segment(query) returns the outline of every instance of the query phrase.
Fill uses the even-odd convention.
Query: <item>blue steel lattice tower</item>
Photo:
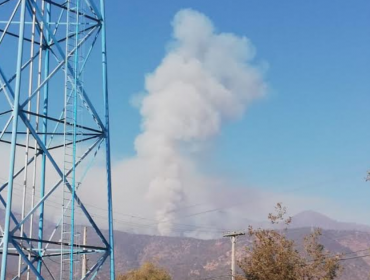
[[[0,0],[0,233],[1,273],[0,280],[13,279],[93,279],[99,274],[109,275],[109,279],[114,280],[114,249],[109,121],[106,38],[104,0]],[[91,176],[89,171],[97,158],[104,161],[105,180],[99,180]],[[92,193],[102,201],[98,209],[107,210],[98,215],[92,212],[98,208],[86,202]],[[82,227],[88,228],[89,234],[88,241],[82,244]],[[88,254],[88,265],[82,263],[86,258]]]

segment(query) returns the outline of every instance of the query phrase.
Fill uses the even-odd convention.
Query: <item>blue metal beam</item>
[[[85,0],[85,1],[89,7],[93,10],[94,14],[96,15],[98,20],[101,20],[102,18],[101,12],[98,9],[94,2],[94,1],[89,0]]]
[[[16,225],[12,231],[12,235],[13,233],[20,228],[20,227],[29,217],[40,205],[42,203],[52,194],[63,181],[63,175],[53,159],[50,154],[46,150],[47,156],[58,173],[61,178],[58,183],[55,184],[40,200],[29,213],[25,216],[23,220]],[[95,222],[78,196],[76,194],[75,199],[76,201],[94,229],[105,245],[109,248],[109,244],[100,230],[97,226]],[[99,143],[100,139],[94,143],[92,147],[82,156],[76,164],[77,167],[81,162],[91,151],[95,146]],[[66,181],[66,185],[71,192],[71,185]],[[34,131],[31,126],[30,131],[33,135]],[[67,173],[68,176],[73,170],[70,169]],[[44,151],[45,152],[44,148],[41,147]],[[42,142],[40,142],[42,146]],[[35,139],[38,141],[40,140]]]
[[[13,180],[14,179],[24,171],[25,167],[24,165],[23,167],[18,170],[13,176]],[[8,187],[9,182],[10,181],[6,182],[0,187],[0,194],[6,187],[7,185]],[[29,159],[30,160],[26,163],[29,165],[30,164],[34,161],[35,157],[36,157],[41,153],[37,153],[36,155]]]
[[[71,244],[74,244],[75,224],[75,209],[76,187],[76,164],[77,148],[76,144],[77,140],[77,120],[78,116],[77,112],[78,92],[77,85],[79,77],[78,78],[79,69],[78,71],[79,61],[79,52],[77,49],[74,55],[74,65],[73,88],[74,86],[73,93],[73,120],[74,118],[73,127],[73,153],[72,160],[73,164],[72,173],[72,178],[71,191],[72,195],[71,202],[71,234],[70,238],[71,240]],[[74,248],[75,247],[71,246],[70,251],[70,279],[73,279],[74,271]],[[75,45],[79,44],[78,43],[79,37],[79,17],[75,17],[77,21],[75,27]],[[76,0],[76,6],[74,7],[77,14],[80,12],[80,0]],[[67,65],[69,60],[66,60]]]
[[[63,181],[64,176],[62,172],[56,163],[43,142],[39,137],[37,133],[29,122],[28,118],[25,115],[22,111],[19,111],[18,114],[21,118],[23,122],[30,131],[36,141],[40,147],[40,148],[47,157],[61,178],[61,180],[45,195],[43,197],[39,202],[20,223],[16,224],[16,227],[12,231],[13,235],[20,227],[25,221],[44,201],[46,199],[52,194]],[[75,198],[83,212],[96,232],[99,236],[104,244],[108,247],[109,245],[104,236],[99,229],[89,213],[76,194]],[[85,153],[83,157],[81,157],[77,164],[78,165],[87,155],[91,150],[91,149]],[[14,93],[11,87],[8,83],[7,86],[9,90],[12,97],[14,98]],[[72,189],[70,184],[66,182],[69,189],[72,193]],[[99,142],[97,141],[94,145],[95,145]],[[70,169],[69,173],[73,171]]]
[[[105,120],[105,140],[106,162],[107,188],[108,210],[108,224],[110,251],[110,279],[115,280],[115,269],[114,246],[114,232],[113,207],[112,190],[111,167],[110,139],[109,122],[109,108],[108,75],[107,58],[106,35],[105,8],[105,0],[100,0],[100,7],[102,18],[101,22],[102,28],[101,34],[102,58],[102,69],[103,91],[104,108]]]
[[[41,172],[40,193],[40,197],[43,197],[45,195],[46,179],[46,167],[47,159],[44,151],[41,156]],[[44,202],[41,202],[39,209],[39,213],[38,236],[39,240],[43,240],[44,232]],[[43,88],[43,115],[48,117],[49,99],[49,82],[47,81]],[[44,52],[45,53],[44,62],[44,71],[43,75],[45,80],[49,75],[50,67],[50,49],[46,48]],[[44,134],[42,139],[42,143],[46,146],[47,140],[48,119],[43,117],[42,122],[42,132],[46,133]],[[46,17],[46,21],[44,24],[43,29],[47,26],[51,19],[51,9],[50,4],[47,4],[45,10]],[[43,37],[48,45],[50,41],[50,32],[47,32]],[[41,258],[38,262],[37,269],[40,274],[41,274],[42,265],[43,263]],[[38,248],[40,253],[43,245],[40,241],[38,244]]]
[[[47,30],[51,38],[55,43],[56,48],[61,57],[64,58],[66,57],[64,52],[58,41],[57,41],[55,37],[52,33],[49,27],[46,23],[47,23],[46,19],[45,18],[42,14],[39,8],[35,3],[31,2],[27,2],[28,5],[32,5],[34,8],[37,14],[41,20],[44,24],[44,30]],[[100,118],[99,114],[97,113],[88,96],[82,86],[80,82],[81,81],[77,81],[78,87],[80,87],[80,91],[82,94],[84,100],[87,104],[89,107],[89,111],[93,113],[93,118],[97,121],[100,128],[104,127],[103,123]],[[71,65],[67,62],[67,66],[69,73],[70,71],[71,76],[74,76],[74,71]]]
[[[37,1],[29,0],[14,0],[23,6],[23,17],[19,22],[23,27],[24,32],[27,10],[32,17],[36,13],[36,29],[40,36],[40,42],[43,46],[38,53],[23,65],[21,59],[17,61],[17,72],[9,81],[0,73],[4,83],[0,82],[0,94],[3,90],[13,111],[12,117],[14,126],[14,116],[17,116],[17,125],[20,118],[35,140],[35,148],[39,149],[26,165],[27,166],[40,155],[42,155],[41,179],[41,196],[36,205],[32,204],[32,208],[22,221],[18,222],[11,210],[11,204],[12,198],[7,197],[8,203],[1,197],[1,191],[6,187],[12,188],[13,182],[9,179],[9,185],[0,186],[0,200],[9,210],[8,221],[12,219],[15,225],[11,232],[9,224],[7,233],[8,237],[7,244],[13,243],[14,247],[19,253],[38,279],[49,278],[47,271],[43,269],[46,276],[41,274],[41,266],[44,262],[43,257],[52,257],[57,254],[44,254],[44,245],[40,246],[44,230],[43,225],[44,203],[58,187],[62,184],[66,174],[74,173],[72,181],[67,180],[65,185],[72,194],[72,203],[77,203],[104,244],[106,252],[97,262],[89,273],[89,279],[94,279],[107,258],[110,257],[110,279],[113,280],[115,275],[114,268],[114,251],[112,193],[109,123],[108,88],[107,73],[106,39],[104,5],[106,1],[100,0],[100,7],[95,4],[97,0],[75,0],[88,6],[94,16],[95,25],[83,30],[76,26],[75,35],[71,35],[79,46],[65,55],[63,39],[56,40],[57,32],[59,25],[63,24],[62,20],[63,12],[67,7],[49,0],[39,1],[48,4],[44,14],[44,5],[41,12]],[[78,161],[74,160],[74,166],[69,170],[63,170],[62,165],[50,154],[50,144],[53,137],[47,138],[52,133],[48,131],[47,123],[48,119],[48,84],[55,74],[61,70],[63,65],[67,65],[63,71],[68,71],[75,81],[74,89],[75,97],[81,98],[83,105],[92,117],[101,131],[95,137],[99,137]],[[105,148],[107,176],[109,240],[108,242],[76,193],[76,178],[75,174],[76,168],[96,146],[100,147],[101,142],[105,142]],[[98,114],[84,88],[80,78],[100,33],[102,37],[102,61],[103,81],[104,119]],[[43,60],[43,67],[39,67],[39,71],[44,71],[43,79],[39,75],[37,89],[33,89],[30,97],[24,102],[17,98],[17,85],[14,91],[10,85],[10,81],[21,79],[22,71],[39,55],[39,63]],[[30,219],[39,208],[40,210],[38,236],[31,241],[38,244],[38,249],[33,248],[32,244],[26,248],[16,242],[16,233],[24,223]],[[41,132],[30,123],[29,116],[32,112],[25,112],[20,105],[24,106],[31,103],[32,99],[37,96],[41,89],[44,93],[44,98],[41,109],[45,118],[41,118],[42,125]],[[59,181],[46,192],[46,165],[48,161],[60,177]],[[73,55],[77,58],[79,49],[90,37],[97,31],[86,56],[82,62],[75,59],[74,66],[69,60]],[[52,4],[62,9],[55,26],[50,26],[50,10]],[[48,65],[50,53],[57,60],[56,67],[50,73]],[[77,118],[75,109],[74,122],[74,135],[73,146],[80,142],[76,139]],[[27,42],[26,34],[19,32],[16,37],[18,38],[18,51],[20,46],[19,41]],[[14,142],[12,132],[12,139],[10,143],[14,150],[13,160],[15,161],[15,153],[18,143],[16,134]],[[16,173],[13,165],[12,181],[21,173],[24,168]],[[77,9],[77,17],[92,18],[88,14],[81,13]],[[34,258],[26,256],[28,248],[32,249],[32,255],[37,254]],[[70,278],[74,278],[73,267],[70,267]],[[0,138],[7,132],[5,128],[4,131],[0,131]],[[15,21],[11,19],[5,24],[9,25]],[[20,266],[20,273],[25,272],[24,268]],[[57,135],[57,123],[53,134]],[[22,132],[13,129],[19,136]],[[72,247],[72,254],[68,251],[71,257],[75,253]],[[37,116],[36,126],[37,128],[39,116]],[[38,267],[33,263],[38,260]],[[76,147],[74,147],[74,155],[76,155]],[[1,274],[7,273],[1,269]],[[46,52],[46,57],[41,56]],[[13,113],[17,108],[17,114]],[[72,231],[72,241],[74,236]],[[0,280],[4,280],[2,275]]]
[[[0,66],[0,73],[1,79],[2,77],[4,81],[3,82],[0,78],[0,87],[1,85],[0,91],[0,93],[2,89],[4,89],[3,92],[9,104],[9,105],[13,111],[14,105],[15,104],[13,104],[9,95],[6,89],[6,85],[7,81],[3,78],[4,74]]]
[[[23,108],[27,105],[29,101],[33,99],[36,95],[49,81],[65,64],[65,59],[67,58],[63,58],[61,61],[60,59],[58,64],[40,84],[33,92],[21,105],[22,109]],[[73,55],[77,48],[80,48],[83,43],[91,36],[96,29],[94,28],[87,34],[86,35],[83,40],[81,40],[79,44],[73,49],[69,55]]]
[[[28,271],[28,265],[25,265],[23,269],[21,270],[20,276],[19,276],[18,275],[12,278],[12,280],[16,280],[21,278],[19,277],[21,276],[27,271]],[[36,258],[34,257],[31,262],[32,262],[32,264],[39,258]]]
[[[29,257],[25,255],[23,251],[19,246],[14,240],[11,240],[12,243],[14,247],[22,257],[22,258],[30,268],[40,280],[44,280],[44,279],[35,267],[34,268],[33,262],[32,262],[27,258]],[[3,279],[5,280],[5,278]]]
[[[3,39],[4,39],[7,32],[11,23],[12,23],[14,17],[18,9],[21,2],[21,0],[19,0],[16,5],[7,23],[2,32],[4,33],[0,36],[0,44],[2,43]]]
[[[1,140],[3,136],[6,132],[6,131],[12,120],[13,116],[11,115],[5,125],[3,131],[1,131],[0,136],[0,140]]]
[[[10,217],[16,225],[18,223],[18,219],[17,221],[16,217],[13,212],[10,212]],[[7,207],[7,203],[6,202],[2,196],[1,194],[0,197],[0,202],[4,205],[5,209]],[[27,239],[27,235],[24,233],[23,232],[23,237],[26,238],[27,241]],[[32,248],[31,243],[28,242],[28,240],[27,242]],[[2,238],[2,243],[0,244],[3,244],[3,240]],[[14,234],[9,234],[12,235]]]
[[[90,280],[96,277],[97,272],[96,270],[102,266],[107,258],[110,254],[110,252],[106,252],[96,263],[96,264],[89,269],[86,274],[81,280],[83,280],[87,279],[93,272],[94,274],[90,279]],[[94,272],[95,270],[95,274]]]
[[[22,0],[21,7],[20,19],[21,23],[19,27],[19,36],[18,45],[17,62],[16,69],[17,77],[15,83],[14,108],[12,113],[13,117],[12,130],[10,158],[9,175],[9,181],[7,197],[7,203],[5,211],[5,216],[4,218],[5,222],[3,240],[3,250],[1,266],[0,279],[2,280],[6,280],[7,265],[8,249],[10,238],[10,218],[12,205],[13,183],[13,179],[15,167],[16,146],[17,138],[18,123],[19,103],[21,87],[21,70],[23,55],[23,43],[25,15],[25,0]]]
[[[9,84],[16,78],[16,74],[15,74],[8,80],[4,80],[4,84],[3,82],[0,88],[0,92],[5,91],[7,84]],[[39,53],[38,52],[26,62],[22,65],[21,71],[23,71],[34,59],[38,57]],[[2,72],[2,77],[5,76]]]
[[[89,49],[84,60],[78,75],[79,77],[80,78],[82,74],[84,69],[85,69],[86,64],[92,52],[92,51],[94,48],[98,38],[98,37],[101,29],[100,26],[94,38],[92,43],[91,44]]]

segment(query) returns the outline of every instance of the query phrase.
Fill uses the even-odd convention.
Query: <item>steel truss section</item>
[[[93,279],[99,275],[115,280],[110,144],[105,13],[105,0],[0,0],[0,247],[1,259],[0,280],[11,279]],[[90,192],[106,198],[105,219],[97,221],[98,215],[93,214],[94,206],[85,203]],[[88,179],[89,171],[97,157],[104,160],[105,185],[101,186]],[[80,236],[82,227],[88,228],[89,236],[82,245]],[[80,264],[87,259],[87,254],[89,263]],[[104,265],[108,259],[110,265]]]

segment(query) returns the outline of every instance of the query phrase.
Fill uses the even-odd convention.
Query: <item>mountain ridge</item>
[[[154,261],[169,271],[174,280],[196,280],[228,274],[230,266],[231,244],[228,238],[211,239],[207,240],[188,237],[174,237],[134,234],[115,230],[115,244],[116,266],[117,273],[122,273],[138,267],[146,261]],[[333,227],[338,229],[323,229],[320,241],[331,253],[343,253],[352,258],[342,262],[345,267],[342,276],[337,280],[365,280],[370,271],[370,257],[363,256],[368,254],[365,249],[370,250],[370,233],[364,224],[366,230],[348,229],[354,224],[339,222],[317,212],[311,211],[305,211],[294,216],[292,225],[287,232],[288,238],[295,240],[298,248],[302,245],[303,237],[311,232],[311,227],[326,222],[328,227]],[[241,259],[245,253],[244,249],[250,242],[248,235],[238,238],[237,249],[237,259]],[[106,265],[98,279],[106,279],[108,273]],[[92,237],[88,242],[93,244],[99,241]],[[304,222],[311,221],[317,223],[314,225],[308,225]],[[0,220],[3,220],[3,212],[0,210]],[[16,272],[9,270],[10,274]],[[17,259],[13,258],[15,264]]]
[[[316,211],[311,210],[307,210],[299,213],[293,216],[291,226],[293,228],[297,228],[312,227],[325,229],[330,230],[354,230],[361,231],[370,232],[370,226],[363,224],[354,223],[348,222],[344,222],[333,219],[323,214]]]

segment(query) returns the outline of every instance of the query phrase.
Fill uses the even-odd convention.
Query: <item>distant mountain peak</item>
[[[297,214],[292,217],[293,221],[295,219],[300,220],[305,219],[314,221],[318,221],[316,220],[319,219],[319,221],[324,220],[326,221],[337,222],[337,221],[321,213],[311,210],[306,210]]]
[[[318,227],[323,229],[334,230],[354,230],[370,232],[370,226],[353,223],[341,222],[333,219],[321,213],[311,210],[307,210],[297,214],[292,217],[291,227],[295,228],[312,227]]]

